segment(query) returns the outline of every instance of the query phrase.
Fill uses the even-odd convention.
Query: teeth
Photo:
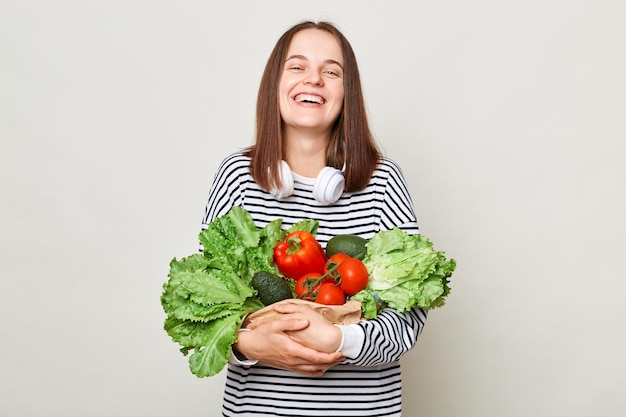
[[[320,104],[324,104],[325,100],[321,97],[320,96],[303,94],[300,94],[295,97],[296,102],[308,102]]]

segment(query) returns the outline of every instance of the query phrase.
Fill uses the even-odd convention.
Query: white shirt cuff
[[[335,324],[342,332],[342,341],[337,351],[339,351],[345,356],[352,359],[357,357],[361,351],[364,342],[365,336],[363,328],[357,324],[343,325]]]

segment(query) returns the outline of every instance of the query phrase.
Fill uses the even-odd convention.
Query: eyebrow
[[[285,61],[286,62],[293,59],[301,59],[307,61],[309,60],[303,55],[299,55],[295,54],[297,55],[292,55],[288,57]],[[337,61],[332,59],[328,59],[323,62],[325,63],[335,64],[338,65],[343,71],[343,65]]]

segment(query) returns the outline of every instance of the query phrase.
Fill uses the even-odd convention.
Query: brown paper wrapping
[[[307,304],[314,310],[318,312],[330,322],[333,324],[353,324],[361,321],[361,302],[354,300],[350,300],[342,305],[326,305],[296,298],[280,301],[280,303]],[[275,311],[272,304],[263,308],[247,316],[242,327],[245,327],[253,321],[263,318],[281,314]]]

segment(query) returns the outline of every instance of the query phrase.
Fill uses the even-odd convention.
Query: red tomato
[[[325,273],[326,273],[332,268],[338,265],[344,260],[345,260],[351,257],[350,256],[346,254],[342,253],[337,253],[328,258],[325,268]]]
[[[297,298],[311,301],[315,301],[321,285],[325,282],[328,282],[329,278],[322,278],[322,274],[316,272],[312,272],[304,275],[297,280],[294,289]]]
[[[339,284],[339,277],[338,268],[342,261],[343,261],[351,257],[346,254],[342,253],[338,253],[331,256],[327,261],[325,266],[324,273],[328,275],[337,284]]]
[[[322,304],[329,305],[341,305],[345,303],[346,299],[345,293],[341,289],[340,287],[333,283],[326,282],[321,285],[315,301]]]
[[[339,284],[342,290],[348,295],[353,295],[366,288],[368,281],[368,277],[369,275],[366,267],[363,262],[358,259],[349,257],[350,258],[342,260],[337,269],[339,277]]]

